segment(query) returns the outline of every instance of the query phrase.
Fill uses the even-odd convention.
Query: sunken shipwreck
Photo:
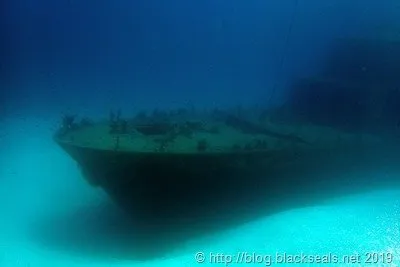
[[[219,109],[200,111],[194,109],[158,110],[151,112],[141,112],[131,117],[124,116],[120,111],[112,111],[103,121],[94,121],[64,115],[62,125],[53,138],[79,165],[85,178],[90,185],[103,188],[114,201],[139,221],[167,224],[178,222],[193,223],[205,215],[221,214],[222,210],[245,209],[261,199],[267,202],[286,201],[284,199],[326,195],[339,191],[353,190],[362,183],[362,188],[381,186],[383,182],[370,180],[367,186],[361,177],[350,181],[338,175],[341,171],[391,162],[394,167],[398,166],[399,152],[400,98],[398,69],[400,65],[400,41],[386,40],[342,40],[326,59],[326,68],[313,77],[308,77],[294,82],[288,100],[279,107],[269,108],[256,107],[246,108]]]

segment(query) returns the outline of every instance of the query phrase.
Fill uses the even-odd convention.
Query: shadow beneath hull
[[[219,204],[208,209],[198,209],[205,212],[191,213],[191,218],[186,215],[176,219],[171,223],[164,223],[160,220],[147,225],[137,224],[136,220],[124,212],[110,201],[97,206],[85,207],[61,217],[48,219],[42,221],[33,226],[30,233],[33,240],[45,246],[49,249],[92,258],[107,260],[149,260],[163,257],[175,252],[184,246],[186,242],[232,228],[257,219],[293,209],[319,205],[326,203],[337,197],[377,190],[387,188],[399,187],[399,182],[383,178],[378,175],[368,175],[375,178],[366,177],[364,173],[346,173],[339,177],[335,173],[335,179],[325,179],[320,183],[315,183],[299,186],[293,184],[291,190],[277,194],[261,193],[265,188],[259,188],[257,192],[253,191],[239,197],[232,196]],[[358,175],[356,179],[348,179],[349,175]],[[194,210],[200,207],[193,207]]]

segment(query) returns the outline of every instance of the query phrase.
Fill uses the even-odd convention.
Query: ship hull
[[[191,155],[177,154],[162,154],[102,151],[65,144],[60,144],[79,164],[83,174],[90,184],[103,188],[115,202],[131,215],[136,221],[145,225],[194,224],[205,218],[222,218],[231,214],[251,212],[263,206],[280,206],[289,202],[301,205],[310,205],[317,199],[321,201],[330,197],[388,186],[395,186],[399,182],[379,177],[369,177],[366,184],[365,171],[378,169],[384,166],[388,170],[397,166],[396,151],[381,147],[358,147],[322,150],[287,152],[272,156],[265,153],[243,153],[215,155],[209,154],[195,154]]]

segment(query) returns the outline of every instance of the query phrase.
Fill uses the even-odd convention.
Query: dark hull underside
[[[178,155],[103,151],[60,143],[63,148],[78,162],[86,179],[93,185],[100,186],[139,223],[146,227],[175,224],[195,224],[206,218],[223,219],[233,213],[245,214],[266,204],[283,205],[287,202],[294,202],[300,205],[309,205],[316,199],[320,200],[339,195],[390,186],[397,186],[398,182],[371,175],[368,179],[362,174],[366,169],[373,170],[384,168],[389,169],[398,165],[395,150],[380,147],[368,148],[361,145],[357,148],[320,150],[311,152],[301,151],[272,156],[267,154],[255,153]]]

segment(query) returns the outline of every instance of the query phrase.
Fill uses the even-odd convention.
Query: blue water
[[[112,203],[104,192],[87,184],[73,161],[50,138],[58,126],[61,113],[70,112],[96,117],[106,116],[111,108],[122,108],[126,115],[142,109],[197,106],[209,108],[237,105],[274,105],[284,100],[291,82],[297,78],[311,75],[322,68],[323,58],[336,41],[342,38],[397,33],[400,28],[400,5],[394,1],[311,1],[295,0],[273,1],[180,1],[102,1],[44,1],[16,0],[0,4],[0,60],[0,267],[105,266],[265,266],[320,266],[316,263],[300,264],[281,263],[271,264],[277,255],[318,256],[331,255],[330,261],[322,266],[400,266],[400,188],[388,188],[335,198],[307,207],[286,208],[267,216],[188,239],[176,246],[173,240],[154,243],[154,251],[160,246],[172,247],[151,257],[141,256],[141,249],[131,237],[133,230],[126,226],[125,215]],[[349,180],[354,175],[365,177],[365,184],[371,177],[396,178],[400,173],[382,170],[348,173]],[[379,264],[366,264],[368,254],[377,255]],[[250,259],[251,263],[235,262],[238,258],[248,259],[253,253],[262,258]],[[206,256],[203,263],[197,263],[195,256],[199,251]],[[352,258],[354,262],[344,262],[344,257]]]

